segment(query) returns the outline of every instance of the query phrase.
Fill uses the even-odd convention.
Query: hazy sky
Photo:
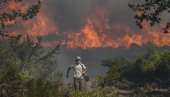
[[[136,28],[135,26],[136,26],[133,18],[133,14],[132,10],[128,7],[128,4],[135,0],[44,0],[44,3],[45,9],[47,13],[48,14],[52,15],[55,20],[58,24],[61,30],[68,29],[76,30],[84,25],[85,22],[87,17],[88,17],[95,12],[94,11],[98,8],[104,7],[105,8],[108,10],[109,18],[110,22],[113,23],[126,24]]]
[[[144,37],[148,37],[152,39],[156,39],[155,35],[151,33],[149,34],[145,33],[141,34],[139,31],[140,29],[136,26],[135,21],[133,17],[134,16],[134,12],[128,7],[128,4],[137,1],[135,0],[43,0],[43,6],[42,10],[46,15],[50,19],[55,22],[59,29],[59,32],[62,32],[66,30],[71,30],[70,33],[72,33],[79,32],[86,23],[88,17],[95,13],[96,9],[100,9],[105,8],[107,11],[108,19],[110,24],[114,24],[119,26],[121,27],[117,29],[117,28],[110,30],[114,32],[113,33],[112,35],[107,34],[108,36],[113,38],[113,40],[118,37],[123,36],[127,34],[131,34],[129,32],[140,34]],[[68,66],[74,62],[74,57],[78,55],[80,55],[83,59],[83,61],[87,66],[91,75],[92,76],[105,72],[104,68],[100,66],[101,60],[108,58],[119,57],[128,57],[129,59],[133,59],[137,56],[145,52],[145,48],[143,47],[138,47],[133,45],[132,47],[128,49],[122,48],[99,48],[83,50],[84,49],[69,49],[63,48],[61,49],[61,53],[58,57],[58,59],[59,71],[60,69],[64,74]],[[56,35],[50,34],[45,38],[48,40],[54,40],[62,38],[62,35]],[[103,20],[103,16],[96,16],[99,17]],[[160,35],[161,38],[164,35]],[[168,39],[168,36],[164,38]],[[117,32],[121,34],[114,33]],[[136,41],[134,40],[132,39],[132,41]],[[126,41],[124,41],[125,43],[126,45]],[[124,29],[127,28],[129,29]],[[158,41],[160,40],[155,40]]]

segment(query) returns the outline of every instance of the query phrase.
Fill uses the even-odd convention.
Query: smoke
[[[113,57],[127,57],[133,60],[137,56],[143,53],[144,51],[143,47],[139,48],[138,46],[141,46],[148,42],[151,42],[160,47],[170,46],[170,34],[165,34],[161,33],[160,29],[162,24],[158,25],[154,27],[149,27],[148,23],[146,22],[143,23],[145,29],[141,30],[135,25],[135,21],[132,14],[134,14],[128,6],[128,3],[131,3],[136,0],[42,0],[42,8],[40,12],[37,17],[36,17],[31,20],[27,21],[17,20],[19,21],[16,25],[12,27],[11,34],[23,34],[27,33],[33,38],[39,36],[43,36],[44,41],[44,45],[48,47],[53,46],[60,43],[67,47],[60,50],[64,51],[57,57],[59,70],[65,73],[68,65],[74,62],[74,57],[78,55],[82,56],[84,62],[87,66],[89,70],[91,76],[105,72],[104,68],[99,65],[101,60]],[[16,21],[8,23],[13,25]],[[11,8],[16,7],[11,4]],[[24,6],[23,9],[27,8],[27,4],[25,8]],[[166,17],[165,15],[161,17]]]
[[[46,1],[45,1],[48,7],[44,11],[53,16],[53,20],[58,24],[59,32],[61,34],[60,38],[65,40],[65,44],[67,48],[61,48],[62,52],[57,58],[58,60],[58,69],[65,74],[68,66],[74,62],[74,57],[78,55],[83,58],[83,63],[87,66],[90,77],[94,78],[95,75],[101,75],[103,74],[108,70],[99,65],[101,64],[101,60],[109,58],[118,57],[125,57],[130,59],[128,60],[135,60],[138,55],[145,53],[145,47],[138,47],[137,45],[141,46],[149,41],[151,41],[156,44],[162,46],[170,46],[169,41],[170,35],[165,35],[160,32],[160,27],[149,28],[147,23],[144,24],[145,26],[144,30],[141,31],[136,25],[133,17],[133,13],[129,7],[128,8],[128,3],[132,3],[134,0],[50,0]],[[61,39],[57,36],[53,35],[48,37],[47,35],[46,40],[50,40]],[[75,49],[69,49],[73,47]],[[128,47],[130,49],[124,49]]]
[[[129,25],[134,25],[133,23],[132,10],[131,12],[129,7],[128,9],[128,3],[130,3],[133,1],[129,0],[91,0],[52,0],[48,1],[46,0],[45,2],[46,6],[48,6],[46,10],[44,10],[50,14],[53,14],[55,21],[60,25],[58,25],[61,31],[70,30],[72,30],[72,32],[76,32],[80,30],[85,24],[86,23],[86,19],[93,14],[96,10],[97,9],[101,7],[102,9],[102,7],[107,9],[109,13],[109,17],[110,23],[125,23]]]
[[[147,27],[150,25],[146,22],[143,23],[144,29],[142,30],[135,25],[133,17],[133,13],[128,6],[129,3],[132,3],[133,0],[125,0],[127,1],[121,0],[42,0],[42,8],[38,16],[31,20],[27,21],[23,21],[19,20],[19,24],[15,25],[15,30],[11,30],[13,34],[24,34],[26,33],[33,37],[42,36],[44,37],[44,46],[52,46],[57,44],[61,41],[61,44],[65,45],[69,48],[81,48],[88,49],[86,48],[113,47],[113,48],[122,47],[129,48],[132,44],[136,44],[141,46],[149,41],[153,42],[156,46],[170,46],[170,34],[165,34],[161,33],[160,29],[163,24],[158,25],[154,27]],[[10,10],[16,7],[15,3],[9,5]],[[29,4],[27,4],[23,7],[20,8],[24,10],[28,8]],[[51,35],[55,35],[52,37],[47,37]],[[16,21],[8,23],[12,24]]]
[[[136,44],[141,46],[146,43],[150,41],[154,43],[155,45],[160,46],[169,46],[170,44],[170,35],[161,33],[161,25],[164,25],[162,24],[158,25],[152,28],[148,27],[150,25],[146,22],[143,23],[144,27],[144,29],[142,30],[138,28],[135,24],[134,20],[133,15],[134,14],[128,6],[128,4],[133,2],[133,0],[125,0],[127,1],[121,0],[53,0],[49,1],[45,1],[46,6],[49,6],[45,9],[45,13],[52,14],[53,18],[51,19],[54,20],[57,24],[58,30],[63,39],[63,43],[69,47],[70,48],[85,48],[83,49],[89,48],[108,47],[112,47],[114,48],[119,47],[123,47],[127,48],[131,46],[132,44]]]
[[[115,57],[121,57],[126,58],[130,61],[132,62],[138,58],[138,56],[139,56],[146,53],[146,45],[141,47],[138,46],[134,44],[129,48],[128,49],[124,48],[110,48],[112,47],[101,48],[83,49],[79,48],[73,49],[62,47],[61,50],[61,54],[57,56],[58,62],[58,66],[57,70],[63,73],[64,79],[66,74],[67,69],[70,65],[74,63],[74,60],[76,56],[81,56],[82,58],[82,62],[86,65],[88,73],[88,76],[89,74],[91,80],[94,79],[95,79],[96,75],[104,76],[108,68],[101,66],[101,61],[107,59],[111,59]],[[158,50],[170,50],[170,47],[160,47],[162,48],[158,48]]]

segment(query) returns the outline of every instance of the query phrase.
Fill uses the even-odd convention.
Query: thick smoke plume
[[[163,34],[160,30],[163,24],[161,24],[151,28],[147,22],[143,22],[144,28],[143,30],[138,29],[134,22],[133,18],[133,14],[127,4],[133,1],[128,0],[124,1],[125,0],[43,0],[41,12],[39,13],[37,17],[29,21],[18,20],[19,22],[13,27],[11,34],[28,34],[33,37],[43,36],[44,40],[44,45],[49,47],[60,43],[70,48],[81,48],[85,49],[90,48],[101,48],[110,47],[114,48],[121,47],[129,48],[133,44],[141,46],[147,42],[151,42],[156,45],[161,47],[164,46],[170,46],[170,34]],[[20,4],[11,3],[6,10],[12,9],[16,7],[20,7],[23,11],[27,9],[28,4],[27,3],[23,6]],[[11,21],[6,23],[10,25],[15,24],[15,21]]]

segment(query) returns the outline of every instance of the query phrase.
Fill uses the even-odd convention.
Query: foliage
[[[33,42],[27,34],[26,39],[21,39],[21,35],[15,36],[10,36],[3,33],[6,27],[5,22],[10,21],[16,20],[16,18],[20,17],[25,20],[30,19],[37,15],[41,6],[40,0],[37,0],[37,4],[31,6],[26,13],[23,13],[19,10],[14,10],[7,12],[0,13],[0,17],[1,29],[0,34],[5,40],[0,40],[0,97],[119,97],[120,89],[130,90],[131,89],[138,89],[141,87],[145,90],[134,96],[137,97],[145,97],[144,95],[151,89],[152,85],[156,85],[160,88],[168,88],[170,85],[170,51],[158,51],[154,45],[150,44],[147,49],[147,53],[138,57],[134,62],[130,62],[130,61],[124,58],[115,58],[102,61],[102,66],[108,67],[109,69],[105,76],[99,76],[92,82],[92,86],[90,91],[76,92],[72,91],[68,92],[64,89],[63,85],[62,74],[55,72],[56,66],[56,62],[55,57],[59,52],[59,46],[52,48],[43,48],[42,43],[41,37],[37,37]],[[138,5],[137,8],[134,4],[129,6],[135,11],[141,11],[142,15],[140,16],[135,16],[138,25],[141,26],[140,23],[145,19],[151,22],[151,26],[152,25],[161,21],[157,17],[161,11],[166,11],[165,7],[160,7],[161,4],[165,5],[167,3],[169,4],[167,0],[163,1],[159,0],[146,0],[146,2],[154,3],[149,5]],[[157,3],[158,8],[154,8],[159,12],[152,14],[147,12],[149,11],[149,7],[154,7]],[[0,5],[4,4],[8,5],[12,0],[1,0]],[[15,3],[21,3],[23,0],[15,0]],[[165,31],[169,29],[168,26]]]
[[[51,95],[55,96],[56,97],[60,95],[60,91],[57,84],[55,84],[43,79],[38,79],[34,77],[27,73],[23,73],[19,71],[18,72],[17,66],[13,65],[9,65],[11,66],[7,68],[6,69],[1,76],[0,81],[1,79],[0,86],[1,90],[0,91],[0,96],[3,97],[52,97]]]
[[[97,79],[98,81],[98,85],[104,87],[108,86],[111,87],[116,87],[122,89],[127,89],[139,87],[143,87],[147,84],[152,87],[153,86],[159,88],[167,88],[169,87],[170,79],[169,80],[170,74],[170,64],[169,66],[170,58],[170,51],[165,51],[167,50],[162,51],[158,51],[154,45],[150,44],[149,44],[147,48],[147,53],[138,57],[134,62],[130,62],[123,58],[115,58],[107,60],[104,60],[102,65],[110,68],[104,77],[99,76]]]
[[[138,68],[140,68],[142,72],[148,72],[155,71],[155,69],[156,69],[158,64],[157,64],[160,59],[159,53],[158,52],[156,48],[153,44],[150,44],[147,49],[147,54],[144,55],[139,57],[134,64],[137,64],[135,65],[140,67]]]
[[[57,54],[58,54],[59,47],[57,46],[56,48],[50,49],[44,49],[39,38],[36,43],[28,38],[28,36],[26,41],[21,42],[19,37],[15,38],[11,38],[9,41],[8,39],[9,44],[1,44],[0,47],[0,59],[1,57],[0,66],[0,88],[1,88],[0,92],[0,96],[5,97],[53,97],[50,95],[60,95],[59,88],[59,86],[63,83],[57,79],[62,79],[60,75],[57,74],[52,76],[52,74],[56,68],[56,62],[53,57]],[[48,79],[50,79],[54,76],[60,76],[60,77],[56,77],[53,81],[48,81]]]
[[[1,4],[0,11],[1,11],[0,14],[0,25],[1,23],[0,29],[6,29],[4,28],[7,27],[6,21],[7,23],[7,21],[11,21],[15,20],[19,17],[25,20],[27,20],[32,18],[37,15],[37,14],[40,10],[41,6],[41,4],[40,0],[36,0],[37,4],[33,4],[29,7],[31,8],[28,8],[26,12],[22,12],[21,9],[17,9],[16,7],[16,9],[12,9],[7,11],[2,11],[7,7],[11,5],[8,5],[12,2],[15,2],[17,4],[21,4],[23,0],[0,0],[0,6]],[[1,35],[2,33],[3,32],[5,31],[1,30]]]
[[[46,81],[43,79],[36,79],[36,80],[34,79],[32,80],[25,85],[27,86],[29,90],[28,91],[28,95],[25,97],[62,97],[62,95],[63,95],[61,90],[59,88],[58,84],[52,83],[48,81]]]
[[[120,96],[116,95],[116,90],[112,88],[107,88],[103,89],[103,88],[98,87],[93,90],[95,91],[89,92],[76,92],[70,93],[70,97],[118,97]]]
[[[123,58],[112,58],[114,59],[103,60],[102,63],[103,66],[109,67],[109,68],[108,72],[107,72],[105,77],[101,78],[102,77],[98,77],[99,79],[98,78],[99,82],[100,80],[99,85],[103,87],[107,86],[111,86],[112,88],[112,86],[119,87],[119,88],[126,87],[126,84],[129,84],[125,81],[127,80],[122,79],[123,73],[127,71],[127,68],[130,68],[130,63],[127,59]]]
[[[170,72],[168,68],[169,68],[169,60],[170,62],[169,53],[170,55],[169,51],[161,51],[161,52],[156,50],[152,45],[148,50],[147,54],[144,55],[140,57],[133,63],[134,67],[134,68],[125,74],[127,76],[126,78],[131,81],[135,82],[135,84],[143,85],[148,84],[154,84],[158,87],[166,88],[170,86],[166,84],[170,83],[168,82],[170,81],[169,78],[170,77],[169,72]]]
[[[170,11],[170,1],[168,0],[138,0],[139,3],[137,4],[133,3],[135,4],[129,4],[129,6],[133,11],[139,13],[134,16],[134,18],[136,19],[136,23],[140,28],[144,28],[142,26],[142,23],[144,20],[149,21],[151,26],[152,26],[157,23],[160,23],[162,19],[161,18],[161,14],[164,13],[168,13],[169,15]],[[163,27],[164,33],[170,33],[168,32],[170,28],[170,21],[168,21],[166,22],[166,26],[164,29]]]
[[[41,4],[40,0],[36,0],[37,4],[32,4],[30,8],[29,7],[25,13],[20,10],[22,9],[14,9],[6,11],[5,8],[9,6],[11,2],[18,4],[20,4],[24,2],[23,0],[0,0],[0,25],[1,23],[0,30],[0,83],[0,97],[62,97],[63,91],[58,87],[62,86],[63,82],[61,77],[63,76],[59,73],[55,73],[56,65],[57,67],[56,60],[56,56],[59,52],[59,46],[57,46],[53,48],[45,48],[43,47],[41,37],[37,37],[34,41],[28,36],[24,38],[20,36],[22,35],[15,36],[9,35],[5,32],[7,32],[7,27],[6,22],[15,21],[16,23],[18,18],[22,18],[23,20],[27,20],[32,18],[37,15],[40,9],[41,5]]]

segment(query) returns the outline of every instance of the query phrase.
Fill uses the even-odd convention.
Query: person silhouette
[[[77,91],[79,89],[80,92],[82,89],[82,82],[84,78],[83,77],[84,74],[86,74],[86,67],[81,61],[81,57],[79,56],[77,56],[75,60],[75,63],[70,65],[67,70],[67,72],[66,77],[69,78],[69,73],[71,69],[73,69],[74,77],[73,78],[73,82],[75,91]]]

